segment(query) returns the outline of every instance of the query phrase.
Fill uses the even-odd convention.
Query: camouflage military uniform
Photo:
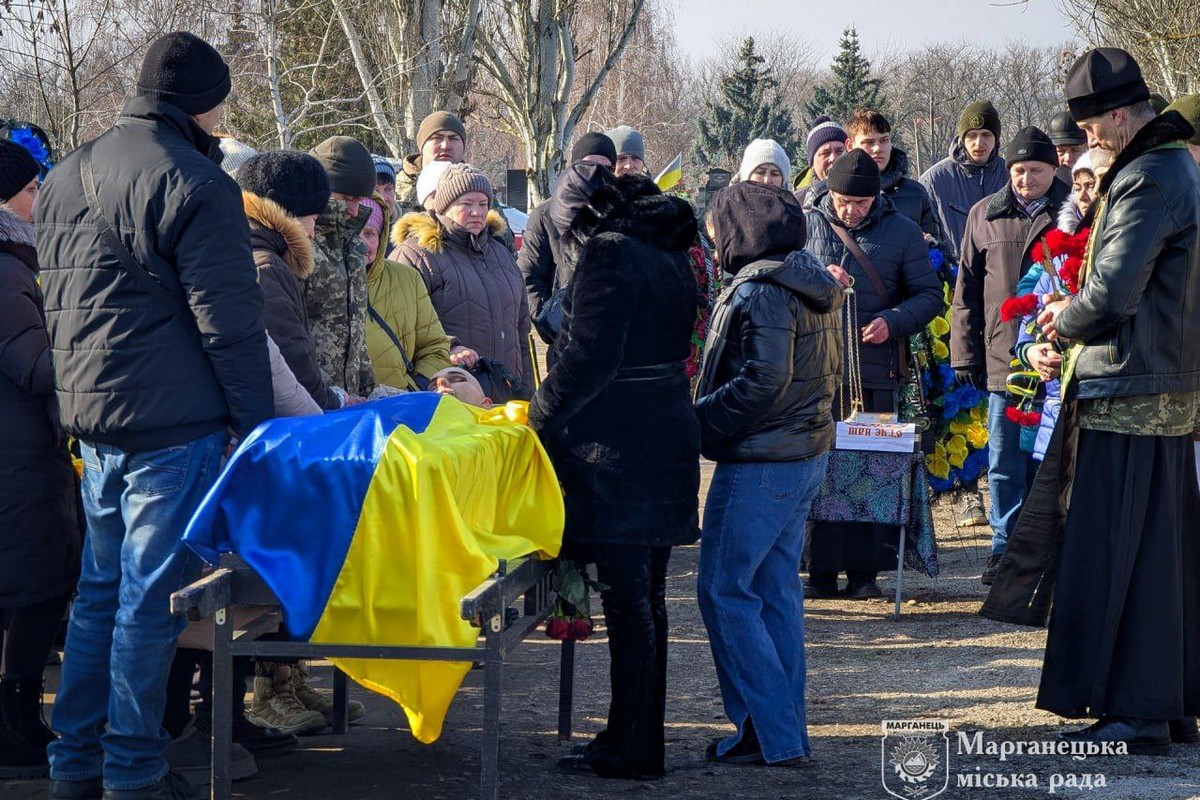
[[[1119,434],[1173,437],[1191,435],[1196,428],[1198,410],[1200,406],[1200,392],[1183,392],[1151,395],[1081,399],[1078,404],[1078,425],[1082,428]]]
[[[348,393],[366,396],[375,388],[375,380],[366,343],[366,328],[368,295],[365,259],[366,247],[358,236],[370,214],[369,209],[361,207],[355,219],[347,219],[345,202],[331,197],[324,213],[318,217],[314,242],[314,269],[305,283],[304,295],[309,326],[315,345],[318,364],[329,384],[343,387]]]

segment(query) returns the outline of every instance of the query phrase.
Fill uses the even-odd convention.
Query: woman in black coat
[[[0,613],[4,615],[3,650],[4,671],[0,686],[0,778],[40,777],[47,769],[46,745],[54,738],[40,716],[44,666],[80,571],[79,495],[66,445],[52,419],[53,378],[34,243],[32,208],[38,189],[38,164],[24,148],[8,140],[0,140]]]
[[[928,258],[928,245],[919,226],[896,209],[890,197],[881,193],[881,179],[874,161],[860,148],[842,155],[829,170],[825,191],[814,196],[813,208],[805,213],[809,233],[806,248],[825,264],[839,267],[854,278],[857,313],[853,326],[858,333],[864,408],[866,412],[896,412],[897,392],[906,367],[904,341],[921,330],[943,310],[942,285]],[[877,571],[896,567],[897,527],[864,523],[815,523],[809,547],[809,582],[805,596],[815,600],[838,595],[837,572],[847,571],[846,595],[855,600],[882,596],[876,581]],[[846,380],[833,409],[836,419],[844,419],[851,404]],[[873,276],[843,241],[839,232],[857,245],[875,270]],[[848,380],[851,359],[845,359]]]
[[[560,766],[616,778],[654,778],[663,775],[667,623],[665,599],[666,569],[671,547],[698,539],[699,433],[684,368],[695,318],[697,288],[686,255],[698,232],[693,212],[687,202],[663,195],[645,176],[629,176],[597,191],[566,232],[568,247],[580,247],[575,273],[564,301],[565,324],[555,342],[555,362],[532,402],[529,420],[548,448],[565,491],[566,513],[563,556],[597,566],[609,639],[612,698],[608,727],[580,754],[564,757]]]

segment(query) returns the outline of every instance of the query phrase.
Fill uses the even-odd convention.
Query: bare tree
[[[1200,4],[1200,0],[1058,0],[1059,7],[1091,45],[1116,45],[1129,50],[1142,66],[1148,80],[1172,98],[1200,90]]]
[[[609,0],[584,7],[570,0],[511,0],[490,4],[485,15],[485,33],[478,38],[480,65],[490,81],[483,91],[497,101],[498,111],[492,122],[518,138],[523,145],[532,198],[536,202],[547,196],[551,183],[563,166],[565,147],[624,50],[638,21],[646,0]],[[577,65],[580,58],[579,43],[589,44],[601,56],[593,72],[575,89]],[[596,34],[586,38],[579,34],[588,25]],[[584,11],[597,16],[588,21]]]

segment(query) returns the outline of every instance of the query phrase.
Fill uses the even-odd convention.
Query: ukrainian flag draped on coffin
[[[220,552],[237,552],[278,596],[291,637],[314,642],[473,647],[479,632],[459,616],[460,599],[495,571],[499,560],[535,553],[555,557],[561,545],[564,514],[559,484],[536,434],[524,424],[524,403],[484,411],[433,393],[412,393],[321,416],[271,420],[246,438],[188,526],[184,540],[205,559],[215,563]],[[358,683],[389,696],[404,708],[416,739],[429,744],[440,737],[444,716],[470,663],[338,659],[334,662]]]

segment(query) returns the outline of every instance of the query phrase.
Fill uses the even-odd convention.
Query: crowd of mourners
[[[53,800],[187,798],[208,778],[212,710],[210,637],[169,613],[169,596],[200,574],[180,535],[239,440],[270,417],[324,414],[405,392],[435,391],[476,406],[522,399],[560,479],[567,508],[562,557],[595,566],[611,655],[611,702],[606,729],[559,761],[563,769],[607,777],[651,779],[663,776],[668,627],[665,586],[672,547],[700,541],[698,596],[731,733],[708,746],[712,762],[798,767],[809,763],[803,599],[879,597],[878,572],[896,567],[895,527],[863,522],[806,522],[835,442],[835,423],[860,412],[895,414],[912,365],[908,341],[928,330],[946,339],[956,380],[985,394],[992,552],[983,574],[988,617],[1050,626],[1037,706],[1092,725],[1060,734],[1071,741],[1124,743],[1132,753],[1159,754],[1200,739],[1200,495],[1194,442],[1200,400],[1200,96],[1159,103],[1128,52],[1090,49],[1068,71],[1064,112],[1004,139],[997,110],[985,99],[964,107],[948,155],[916,180],[885,116],[865,107],[843,121],[820,117],[807,135],[803,170],[771,139],[749,141],[733,183],[712,197],[704,215],[651,180],[642,133],[628,126],[579,135],[548,199],[532,211],[518,251],[488,175],[469,163],[471,137],[459,117],[441,111],[426,117],[400,170],[349,136],[333,136],[309,151],[257,152],[217,132],[232,79],[222,56],[196,35],[173,32],[150,45],[133,95],[110,130],[54,164],[16,140],[0,139],[0,599],[4,622],[0,717],[0,778],[49,776]],[[251,705],[234,692],[233,777],[331,723],[332,700],[311,687],[302,661],[238,661],[238,680],[254,679]],[[61,679],[48,727],[42,713],[43,674],[69,605]],[[701,456],[716,464],[702,513],[698,506]],[[977,487],[967,483],[965,517],[983,523]],[[545,377],[537,370],[535,336],[547,348]],[[950,309],[949,333],[930,326]]]

